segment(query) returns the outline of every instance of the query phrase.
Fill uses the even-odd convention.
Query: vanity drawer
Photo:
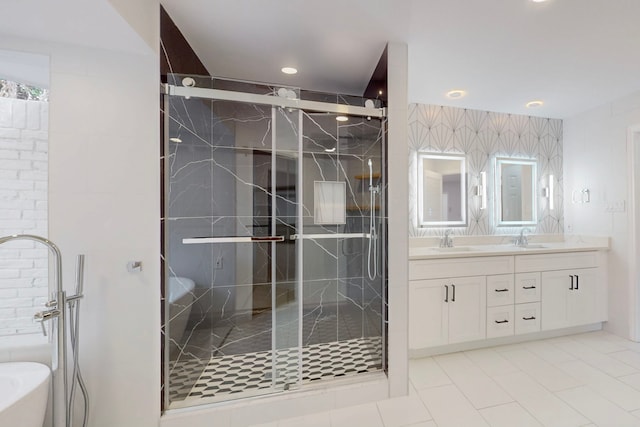
[[[514,334],[514,304],[505,306],[493,307],[487,308],[487,338],[491,338],[509,336]]]
[[[540,303],[518,304],[515,305],[515,334],[525,334],[540,331]]]
[[[541,294],[541,272],[535,272],[531,273],[515,273],[515,303],[517,304],[524,303],[539,302]]]
[[[562,270],[569,269],[598,267],[599,255],[597,251],[589,251],[585,252],[574,252],[547,254],[515,255],[515,273],[524,272]]]
[[[514,303],[514,274],[505,274],[501,275],[487,276],[487,306],[490,307],[512,304]]]
[[[417,280],[441,278],[454,277],[479,276],[512,273],[514,268],[514,256],[497,256],[495,257],[464,257],[435,259],[415,260],[409,261],[409,280]]]

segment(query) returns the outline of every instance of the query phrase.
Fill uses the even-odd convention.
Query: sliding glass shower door
[[[163,249],[164,281],[164,410],[291,390],[316,381],[382,370],[384,251],[374,249],[375,265],[372,278],[367,277],[372,227],[383,236],[385,222],[382,199],[383,128],[381,120],[355,116],[347,123],[336,121],[337,114],[276,105],[200,96],[165,95],[165,112]],[[299,100],[300,91],[194,77],[195,86],[212,89],[239,90]],[[172,84],[183,86],[182,77],[172,76]],[[382,236],[374,242],[377,249],[384,248]],[[371,204],[372,187],[378,188],[377,198]]]

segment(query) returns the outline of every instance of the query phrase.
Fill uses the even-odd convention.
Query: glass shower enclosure
[[[164,138],[163,157],[163,408],[167,410],[298,389],[336,379],[385,371],[386,231],[385,111],[376,100],[303,91],[293,88],[198,76],[170,75],[163,96]]]

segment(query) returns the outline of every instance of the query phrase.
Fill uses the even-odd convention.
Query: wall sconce
[[[548,199],[549,201],[549,205],[548,205],[550,210],[554,210],[554,175],[550,174],[548,178],[548,186],[544,188],[544,197]]]
[[[487,201],[486,177],[486,172],[482,171],[478,178],[478,183],[476,189],[476,196],[479,197],[479,204],[480,204],[479,208],[482,210],[486,209]]]

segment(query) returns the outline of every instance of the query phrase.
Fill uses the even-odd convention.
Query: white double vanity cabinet
[[[448,248],[428,247],[412,244],[409,264],[409,332],[410,354],[414,357],[548,336],[547,331],[574,330],[581,326],[597,326],[607,319],[606,253],[608,246],[608,238],[595,238],[586,243],[584,239],[576,239],[575,243],[560,241],[531,245],[525,248],[508,245],[478,245]]]

